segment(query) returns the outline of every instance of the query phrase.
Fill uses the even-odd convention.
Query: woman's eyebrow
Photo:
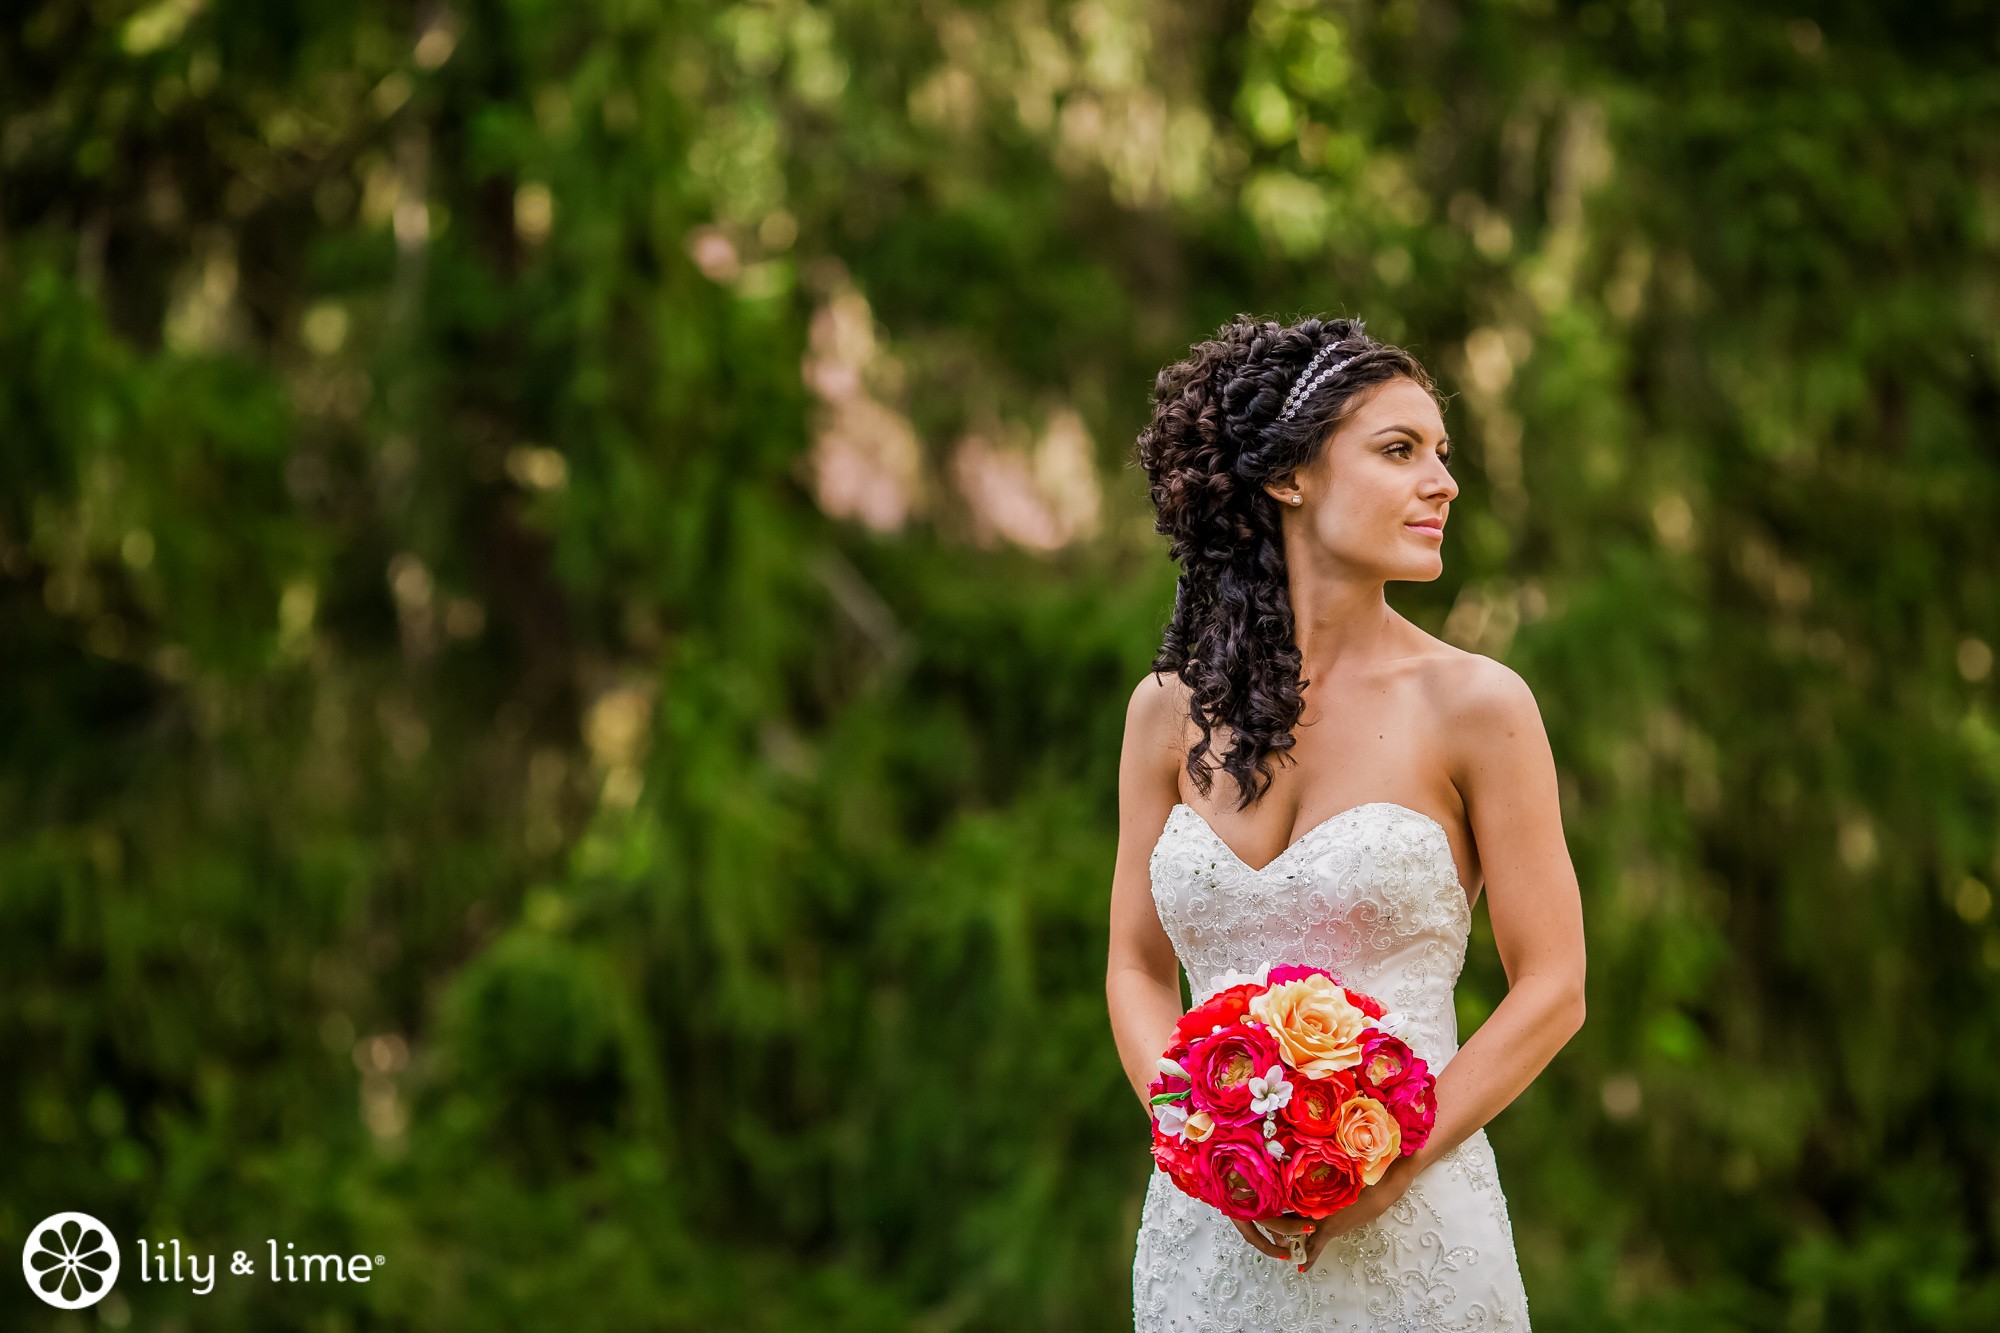
[[[1415,426],[1404,424],[1396,424],[1378,430],[1378,438],[1393,433],[1404,433],[1419,441],[1424,438],[1422,431]],[[1452,443],[1448,434],[1439,438],[1440,447],[1448,445]]]

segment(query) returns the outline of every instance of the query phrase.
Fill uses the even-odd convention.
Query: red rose
[[[1249,999],[1265,988],[1255,984],[1248,983],[1225,989],[1185,1014],[1175,1026],[1176,1043],[1190,1043],[1213,1034],[1215,1028],[1232,1026],[1239,1021],[1247,1010]]]
[[[1334,1133],[1341,1106],[1356,1093],[1356,1085],[1352,1071],[1345,1070],[1317,1079],[1295,1077],[1291,1080],[1292,1096],[1279,1113],[1300,1136],[1325,1137]]]
[[[1215,1202],[1204,1195],[1200,1156],[1195,1146],[1176,1137],[1155,1132],[1153,1139],[1152,1155],[1159,1168],[1167,1174],[1183,1192]]]
[[[1284,1194],[1287,1210],[1309,1218],[1323,1218],[1351,1204],[1363,1188],[1360,1164],[1326,1138],[1300,1138],[1284,1165]]]
[[[1387,1011],[1383,1005],[1371,996],[1343,987],[1346,996],[1349,1002],[1372,1018],[1378,1019],[1384,1016]]]
[[[1196,1107],[1209,1112],[1220,1123],[1238,1123],[1251,1118],[1249,1080],[1282,1063],[1275,1043],[1263,1028],[1238,1025],[1194,1042],[1186,1062],[1194,1087],[1193,1100]]]

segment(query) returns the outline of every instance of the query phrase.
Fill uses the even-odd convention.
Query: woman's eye
[[[1405,442],[1390,447],[1389,452],[1394,455],[1406,458],[1413,456],[1414,444]],[[1448,450],[1441,450],[1438,455],[1441,461],[1449,468],[1454,456],[1454,451]]]

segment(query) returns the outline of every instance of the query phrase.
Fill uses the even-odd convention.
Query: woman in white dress
[[[1136,1330],[1526,1330],[1529,1321],[1507,1206],[1483,1126],[1526,1088],[1584,1020],[1584,941],[1578,888],[1561,827],[1555,768],[1535,699],[1515,671],[1432,638],[1386,604],[1387,581],[1438,579],[1454,481],[1451,446],[1430,376],[1408,352],[1372,340],[1358,321],[1306,319],[1288,326],[1239,318],[1158,376],[1152,420],[1137,442],[1159,519],[1183,572],[1161,655],[1130,698],[1120,769],[1120,833],[1112,896],[1107,998],[1119,1055],[1145,1115],[1158,1061],[1182,1012],[1179,972],[1185,970],[1194,1003],[1265,962],[1321,965],[1402,1015],[1401,1036],[1437,1073],[1435,1126],[1424,1146],[1317,1225],[1279,1217],[1242,1222],[1182,1193],[1156,1168],[1148,1185],[1133,1270]],[[1451,995],[1464,959],[1473,903],[1483,889],[1509,993],[1461,1050]]]

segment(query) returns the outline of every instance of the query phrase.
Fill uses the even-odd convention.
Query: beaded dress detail
[[[1459,1049],[1453,991],[1465,957],[1472,915],[1442,825],[1405,805],[1374,801],[1345,810],[1314,826],[1261,870],[1244,863],[1193,808],[1175,805],[1150,858],[1152,892],[1160,920],[1175,948],[1197,1005],[1218,989],[1216,979],[1270,962],[1319,965],[1403,1015],[1402,1039],[1437,1073]],[[1252,1248],[1222,1212],[1183,1193],[1156,1167],[1146,1189],[1133,1272],[1135,1333],[1524,1333],[1530,1326],[1507,1207],[1486,1133],[1482,1128],[1419,1175],[1402,1198],[1374,1222],[1330,1241],[1308,1274]]]

